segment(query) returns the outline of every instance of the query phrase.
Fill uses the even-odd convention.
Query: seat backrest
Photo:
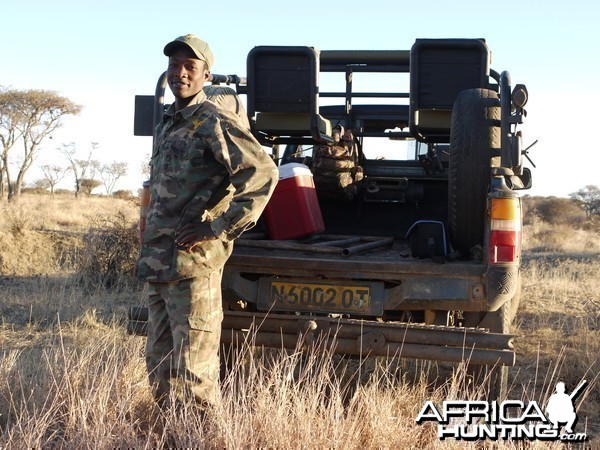
[[[253,116],[256,112],[293,113],[318,113],[317,106],[319,59],[317,51],[311,47],[293,46],[258,46],[250,51],[247,61],[248,107],[249,115]]]
[[[273,136],[305,136],[318,141],[326,140],[330,128],[319,115],[318,106],[318,98],[319,54],[314,48],[302,46],[257,46],[249,52],[247,62],[247,104],[249,117],[255,118],[254,126],[257,131]]]
[[[417,138],[430,142],[448,142],[450,134],[450,127],[453,104],[460,91],[475,88],[487,88],[489,84],[488,79],[490,72],[490,53],[484,39],[417,39],[411,50],[410,57],[410,104],[409,125],[411,133]]]

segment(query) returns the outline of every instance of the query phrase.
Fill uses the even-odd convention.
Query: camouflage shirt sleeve
[[[216,235],[222,239],[229,240],[235,239],[245,230],[255,225],[274,189],[278,179],[277,167],[273,161],[247,129],[227,120],[223,120],[220,128],[222,134],[213,144],[213,153],[217,161],[221,163],[227,170],[229,174],[229,181],[234,190],[228,209],[211,222],[211,227]]]

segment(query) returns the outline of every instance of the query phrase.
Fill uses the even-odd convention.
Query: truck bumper
[[[223,299],[235,300],[242,299],[254,305],[258,303],[260,279],[276,274],[283,280],[336,280],[342,285],[356,281],[378,281],[385,284],[382,298],[375,300],[383,303],[383,311],[421,311],[426,310],[449,311],[496,311],[517,292],[519,272],[518,265],[505,264],[492,266],[471,261],[454,261],[444,264],[437,264],[427,260],[406,259],[396,255],[387,259],[378,253],[372,256],[344,258],[326,255],[304,255],[299,252],[267,252],[244,248],[238,248],[226,264],[223,279]]]

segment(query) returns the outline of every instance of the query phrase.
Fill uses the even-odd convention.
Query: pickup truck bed
[[[293,275],[300,275],[309,272],[313,274],[323,271],[327,273],[339,273],[346,277],[351,274],[353,278],[371,278],[374,273],[377,278],[393,280],[397,279],[398,274],[405,272],[436,275],[473,276],[481,276],[485,270],[485,266],[475,261],[456,261],[441,263],[436,263],[429,259],[420,259],[411,257],[409,244],[406,240],[394,239],[392,244],[360,253],[347,255],[343,255],[341,247],[328,247],[340,249],[338,253],[319,252],[319,247],[312,251],[301,251],[291,247],[296,244],[311,246],[300,241],[277,241],[246,239],[236,240],[234,252],[228,261],[228,265],[252,267],[254,271],[259,268],[277,268],[278,272]],[[293,244],[287,249],[286,244]],[[279,248],[278,243],[282,244]]]

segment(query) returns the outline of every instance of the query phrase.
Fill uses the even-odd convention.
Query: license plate
[[[338,283],[315,283],[304,281],[297,281],[273,279],[261,279],[259,287],[259,296],[258,305],[259,309],[268,310],[314,311],[340,313],[351,313],[367,315],[378,315],[382,313],[383,306],[382,295],[384,286],[380,283],[348,283],[347,281]]]

